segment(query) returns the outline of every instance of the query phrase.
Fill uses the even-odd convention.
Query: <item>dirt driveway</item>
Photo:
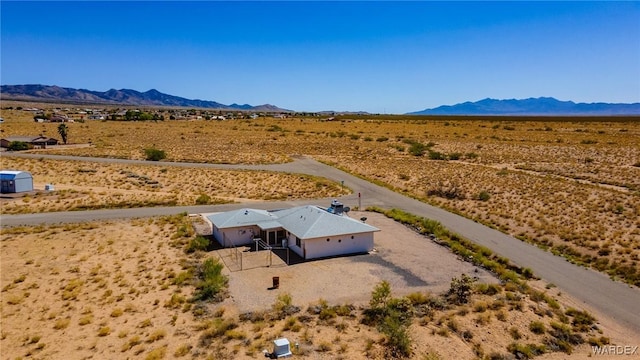
[[[235,305],[240,312],[269,308],[279,294],[287,293],[291,294],[294,304],[304,305],[322,299],[327,300],[330,304],[367,302],[375,285],[384,280],[391,284],[392,291],[396,296],[418,291],[443,292],[448,289],[452,277],[458,277],[463,273],[476,277],[482,282],[498,282],[493,275],[482,269],[461,260],[444,247],[381,214],[352,212],[351,216],[357,218],[364,216],[368,218],[367,223],[382,229],[375,234],[374,251],[368,254],[309,261],[287,266],[285,262],[277,256],[272,256],[272,265],[268,268],[268,252],[249,253],[249,257],[245,257],[245,269],[252,266],[250,270],[232,271],[226,269],[230,278],[229,287],[231,298],[225,302]],[[280,287],[274,290],[269,289],[275,276],[279,277]],[[222,249],[221,254],[228,255],[229,249]],[[251,256],[252,265],[247,267],[247,260]]]

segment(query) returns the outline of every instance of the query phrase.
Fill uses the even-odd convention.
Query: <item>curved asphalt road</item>
[[[306,157],[301,157],[290,163],[270,165],[238,165],[153,162],[131,160],[32,154],[2,154],[6,156],[117,163],[226,169],[266,170],[321,176],[338,182],[344,181],[344,185],[352,189],[354,194],[340,198],[347,206],[358,206],[357,194],[362,193],[362,208],[373,205],[388,208],[398,208],[413,214],[438,221],[451,230],[509,259],[519,266],[531,268],[535,274],[547,282],[555,284],[558,288],[582,302],[587,306],[611,317],[634,333],[640,335],[640,290],[610,279],[602,273],[574,265],[559,257],[505,234],[460,216],[407,197]],[[84,211],[0,216],[0,226],[31,225],[45,223],[74,222],[174,214],[185,211],[190,213],[224,211],[241,208],[247,204],[227,204],[214,206],[190,206]],[[252,208],[273,209],[312,203],[327,206],[328,199],[315,200],[251,203]]]

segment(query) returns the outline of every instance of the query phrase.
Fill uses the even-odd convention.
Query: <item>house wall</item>
[[[245,245],[249,245],[253,244],[254,234],[259,234],[259,228],[256,226],[252,226],[232,228],[220,229],[213,225],[213,235],[216,240],[224,247],[231,247]]]
[[[15,192],[24,192],[33,191],[33,182],[32,177],[29,173],[23,172],[21,172],[16,176],[15,181]]]
[[[290,249],[305,259],[311,259],[325,257],[370,252],[373,248],[373,231],[368,233],[350,234],[338,236],[309,239],[301,239],[301,247],[296,246],[296,236],[291,233],[288,239],[288,245]]]

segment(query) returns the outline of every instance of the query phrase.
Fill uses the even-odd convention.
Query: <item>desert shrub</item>
[[[457,152],[456,152],[449,154],[448,157],[451,160],[459,160],[462,156],[462,154]]]
[[[498,320],[503,322],[507,320],[507,313],[503,310],[501,310],[496,313],[496,317]]]
[[[444,154],[436,151],[430,150],[428,156],[430,160],[447,160],[447,156]]]
[[[543,323],[539,321],[532,321],[529,325],[529,327],[530,331],[536,334],[544,334],[546,330],[544,323]]]
[[[408,150],[411,155],[418,156],[422,156],[427,149],[425,145],[418,142],[414,142],[410,144],[409,150]]]
[[[473,311],[476,312],[484,312],[488,309],[488,305],[486,302],[482,301],[478,301],[473,304]]]
[[[386,336],[387,340],[386,345],[390,356],[396,358],[403,358],[408,357],[411,353],[411,341],[408,331],[408,327],[412,314],[412,306],[411,301],[407,298],[392,298],[389,282],[383,281],[374,288],[370,302],[370,308],[364,310],[364,315],[363,322],[370,325],[376,324],[378,329]]]
[[[151,161],[158,161],[162,160],[166,158],[166,154],[165,151],[157,149],[154,147],[150,147],[152,148],[148,148],[144,149],[146,160]]]
[[[247,336],[245,332],[234,330],[227,330],[224,335],[226,339],[231,340],[242,340],[246,339]]]
[[[594,323],[595,319],[591,314],[586,311],[580,311],[574,308],[570,308],[564,313],[568,316],[573,317],[572,324],[575,331],[585,332],[589,330]]]
[[[509,333],[514,340],[518,340],[518,339],[522,338],[522,336],[519,330],[515,327],[511,327],[510,329],[509,327]]]
[[[602,347],[606,345],[610,344],[610,339],[607,337],[602,336],[600,337],[591,337],[586,341],[590,344],[588,345]]]
[[[176,349],[174,353],[174,357],[181,357],[188,354],[191,350],[191,345],[187,344],[183,344]]]
[[[463,273],[460,278],[453,277],[450,284],[450,288],[447,293],[447,298],[450,303],[459,305],[468,303],[469,297],[475,280],[467,275]]]
[[[291,315],[300,311],[300,308],[292,304],[292,299],[291,295],[287,293],[284,293],[277,296],[276,302],[272,306],[272,308],[276,318],[281,319],[286,316]]]
[[[198,236],[190,240],[185,249],[186,254],[187,253],[192,253],[196,251],[204,251],[209,247],[210,243],[209,239],[206,238],[201,236]]]
[[[223,265],[215,258],[208,258],[200,265],[199,274],[200,281],[196,285],[196,290],[194,296],[194,300],[221,300],[221,296],[225,289],[228,283],[228,277],[222,274]]]
[[[522,271],[521,270],[523,276],[528,279],[532,279],[534,276],[532,269],[528,268],[523,268]]]
[[[455,183],[438,181],[438,183],[434,185],[431,189],[427,190],[427,196],[436,196],[448,199],[464,199],[465,197],[462,187]]]
[[[211,198],[209,195],[205,194],[200,194],[202,195],[199,195],[195,202],[197,206],[198,205],[207,205],[211,203]]]
[[[478,194],[477,198],[478,200],[483,201],[488,201],[490,198],[490,194],[486,191],[482,191]]]
[[[193,269],[188,269],[188,270],[178,273],[171,281],[172,285],[177,285],[179,286],[184,284],[189,283],[194,276],[193,271]]]
[[[525,345],[517,343],[512,343],[506,348],[509,352],[516,356],[517,359],[531,359],[536,356],[541,355],[547,350],[544,345],[529,344]]]
[[[492,284],[480,283],[475,286],[475,291],[478,293],[485,295],[491,295],[489,296],[495,295],[501,292],[502,290],[499,284]]]
[[[584,341],[583,337],[579,334],[574,333],[570,327],[566,325],[555,322],[551,322],[551,329],[547,332],[553,337],[546,339],[546,343],[549,348],[554,351],[562,351],[570,355],[573,350],[573,345],[579,345],[585,342]]]
[[[70,319],[66,318],[62,319],[58,319],[55,323],[53,327],[54,329],[59,330],[67,328],[70,322]]]
[[[144,360],[157,360],[165,358],[167,346],[166,348],[166,345],[161,347],[154,349],[147,353],[147,355]]]
[[[208,347],[215,339],[223,336],[229,331],[235,329],[238,325],[234,322],[230,320],[225,320],[218,318],[213,320],[207,321],[201,324],[200,327],[204,330],[201,335],[199,341],[199,345],[203,347]]]
[[[427,304],[429,300],[430,297],[426,294],[421,292],[414,292],[409,294],[405,297],[414,305],[418,305]]]
[[[8,150],[13,151],[19,151],[28,150],[32,148],[32,147],[29,143],[18,141],[11,141],[8,145]]]
[[[101,327],[98,332],[98,336],[103,337],[109,335],[111,333],[111,329],[108,327]]]
[[[409,337],[408,328],[401,320],[393,316],[389,316],[385,318],[380,330],[386,335],[388,340],[387,344],[389,347],[390,352],[393,357],[404,358],[408,357],[411,353],[411,338]]]

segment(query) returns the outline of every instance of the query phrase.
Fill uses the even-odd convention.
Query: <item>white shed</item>
[[[290,349],[290,343],[288,339],[284,338],[280,338],[273,341],[274,346],[273,355],[277,358],[282,358],[291,357],[292,353]]]
[[[0,173],[0,193],[13,193],[26,192],[33,191],[33,180],[32,175],[28,172],[24,171],[6,170],[2,170]]]

